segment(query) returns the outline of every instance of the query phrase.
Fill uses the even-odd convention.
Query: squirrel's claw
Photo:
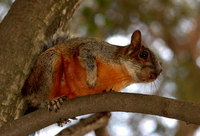
[[[59,97],[48,102],[47,107],[48,105],[48,110],[50,111],[54,110],[56,113],[58,111],[63,103],[63,101],[67,99],[67,97],[65,96],[61,96],[63,97]]]
[[[50,111],[54,110],[56,113],[58,111],[63,103],[67,98],[66,96],[61,96],[63,97],[59,97],[50,101],[49,101],[47,105],[48,105],[48,110]],[[71,123],[71,120],[67,119],[64,119],[60,118],[59,121],[57,121],[58,126],[63,127],[64,124]],[[75,120],[79,120],[75,117],[71,118],[69,119]]]
[[[64,119],[60,118],[59,121],[57,121],[58,126],[63,127],[64,124],[70,123],[72,122],[68,119]]]
[[[57,121],[58,126],[63,127],[64,124],[71,123],[71,120],[67,119],[64,119],[60,118],[59,121]],[[78,120],[78,118],[74,117],[69,119],[75,120]]]
[[[105,89],[101,92],[105,93],[110,92],[115,92],[115,89],[114,91],[112,87],[111,89]]]

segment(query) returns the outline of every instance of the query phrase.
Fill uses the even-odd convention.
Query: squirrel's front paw
[[[64,119],[60,118],[58,122],[57,120],[57,125],[61,127],[63,127],[64,124],[71,123],[71,120],[67,119]],[[69,119],[75,120],[79,120],[75,117],[71,118]]]
[[[47,107],[48,105],[48,110],[50,111],[54,110],[56,113],[60,108],[60,106],[64,103],[62,102],[68,98],[65,96],[61,96],[63,97],[59,97],[48,102]]]
[[[72,122],[68,119],[64,119],[60,118],[58,122],[57,120],[57,125],[61,127],[63,127],[64,124],[70,123]]]
[[[105,93],[110,92],[115,92],[115,89],[114,91],[112,87],[111,89],[105,89],[101,92]]]

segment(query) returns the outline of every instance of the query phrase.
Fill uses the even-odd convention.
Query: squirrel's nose
[[[151,72],[149,76],[150,79],[156,79],[158,75],[156,72]]]
[[[161,69],[157,72],[151,72],[149,76],[150,79],[155,79],[159,76],[162,71],[162,69]]]

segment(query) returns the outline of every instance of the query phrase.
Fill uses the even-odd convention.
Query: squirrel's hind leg
[[[30,75],[28,79],[26,81],[23,88],[22,89],[22,94],[29,104],[30,105],[33,107],[42,108],[40,107],[45,107],[47,106],[47,102],[55,98],[56,98],[57,93],[59,93],[60,85],[62,83],[60,83],[63,73],[63,62],[61,53],[60,53],[54,49],[50,49],[44,52],[39,56],[37,61],[33,68],[33,70]]]

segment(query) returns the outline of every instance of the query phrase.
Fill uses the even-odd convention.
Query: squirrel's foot
[[[61,127],[64,127],[62,126],[68,123],[70,123],[72,122],[68,119],[64,119],[60,118],[58,122],[57,120],[57,125]]]
[[[63,127],[63,125],[68,124],[66,123],[71,123],[71,120],[67,119],[64,119],[60,118],[59,121],[57,121],[58,126]],[[75,117],[71,118],[69,119],[75,120],[79,120]]]
[[[107,90],[109,89],[105,89],[101,92],[105,93],[110,92],[115,92],[112,88],[111,89]]]
[[[63,103],[63,101],[67,99],[67,97],[65,96],[61,96],[63,97],[59,97],[50,101],[49,101],[47,105],[48,105],[48,110],[50,111],[54,110],[56,113],[58,111]]]

